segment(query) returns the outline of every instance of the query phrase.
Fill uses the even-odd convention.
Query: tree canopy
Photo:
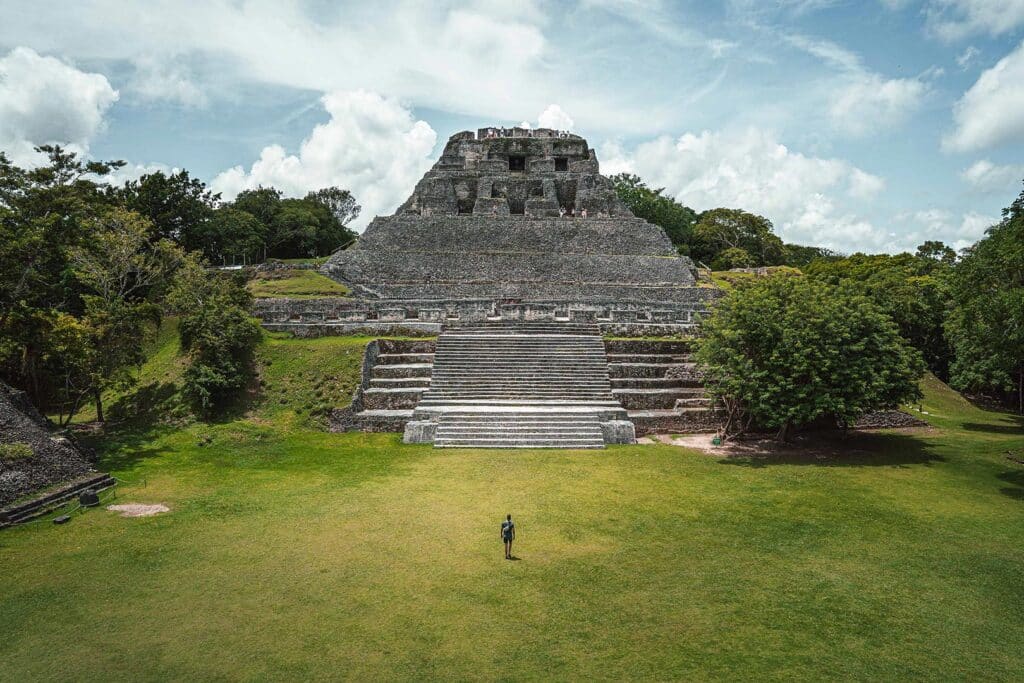
[[[903,337],[922,353],[930,369],[942,378],[947,377],[951,351],[944,334],[943,325],[948,311],[948,278],[953,266],[944,258],[920,255],[924,253],[944,255],[946,247],[940,242],[922,244],[916,255],[905,253],[894,255],[881,254],[869,255],[858,253],[841,259],[815,260],[804,268],[806,275],[836,285],[842,285],[870,298],[896,322]]]
[[[1004,212],[1003,221],[987,230],[985,237],[964,252],[962,259],[953,270],[951,281],[952,306],[946,324],[946,331],[954,352],[954,358],[950,368],[951,383],[958,389],[978,392],[991,391],[1016,392],[1018,410],[1024,414],[1024,191]]]
[[[681,253],[689,255],[693,237],[693,227],[697,219],[697,213],[671,198],[663,195],[664,188],[651,189],[636,175],[624,173],[610,177],[619,197],[635,215],[663,228],[672,242]]]
[[[919,396],[918,382],[925,367],[918,352],[905,343],[891,319],[866,296],[822,281],[801,276],[774,275],[739,286],[718,305],[703,324],[696,357],[705,372],[708,391],[726,405],[729,413],[728,433],[743,431],[751,424],[775,430],[780,441],[788,439],[792,429],[827,417],[847,426],[869,410],[893,407]]]

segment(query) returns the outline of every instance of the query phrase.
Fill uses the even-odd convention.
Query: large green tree
[[[690,208],[663,194],[665,188],[651,189],[636,175],[623,173],[611,177],[615,189],[619,197],[636,216],[643,218],[663,228],[672,242],[681,253],[689,254],[693,240],[693,227],[697,219],[697,214]]]
[[[894,319],[905,339],[922,353],[930,369],[942,378],[946,378],[952,352],[944,334],[943,326],[949,307],[948,277],[952,269],[942,242],[933,242],[921,245],[916,256],[908,253],[894,255],[881,254],[869,255],[859,253],[840,259],[818,259],[805,266],[804,271],[808,276],[834,284],[847,286],[869,297]]]
[[[1024,191],[1005,212],[1003,220],[988,230],[984,238],[965,251],[961,260],[954,269],[951,286],[953,306],[945,327],[954,351],[954,359],[950,368],[950,381],[956,388],[967,391],[1017,393],[1017,409],[1024,415]]]
[[[86,389],[94,400],[98,421],[104,421],[102,396],[104,389],[129,387],[135,380],[132,370],[144,361],[144,343],[159,322],[160,310],[157,301],[165,283],[182,261],[183,251],[170,239],[152,240],[153,226],[149,220],[134,212],[119,207],[91,222],[90,238],[86,244],[72,248],[70,258],[75,276],[84,287],[83,298],[85,306],[81,319],[93,349]],[[77,407],[77,398],[69,402]]]
[[[693,231],[696,242],[694,252],[697,257],[709,263],[713,269],[720,270],[736,267],[735,263],[742,262],[755,266],[782,265],[785,261],[786,255],[783,241],[774,234],[772,224],[767,218],[738,209],[718,208],[701,213]]]
[[[751,424],[775,430],[778,439],[787,440],[794,428],[828,417],[848,426],[867,411],[895,406],[919,396],[918,382],[925,367],[918,352],[904,342],[892,320],[870,299],[844,288],[806,277],[780,274],[758,279],[734,289],[703,323],[696,358],[705,373],[708,390],[728,407],[729,415],[728,434],[744,431]]]
[[[154,238],[172,239],[188,250],[204,250],[203,237],[206,233],[206,224],[211,218],[220,195],[212,193],[199,179],[190,177],[187,171],[183,170],[176,173],[166,174],[160,171],[142,176],[137,180],[128,182],[118,191],[126,207],[146,217],[154,224]]]
[[[7,382],[27,390],[37,404],[44,405],[59,380],[48,373],[45,359],[52,356],[53,326],[66,322],[62,315],[82,315],[85,306],[81,287],[69,262],[72,249],[90,242],[93,220],[108,210],[113,203],[104,180],[109,173],[124,164],[119,161],[85,161],[59,146],[41,146],[36,149],[46,156],[46,162],[32,169],[23,169],[12,163],[0,152],[0,374]]]

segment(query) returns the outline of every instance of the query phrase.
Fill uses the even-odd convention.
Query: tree
[[[727,249],[742,249],[750,256],[756,266],[782,265],[786,257],[782,240],[773,233],[772,223],[767,218],[736,209],[718,208],[701,213],[694,229],[694,236],[697,242],[695,253],[712,264],[712,268],[716,267],[714,260]]]
[[[256,261],[264,251],[268,231],[268,227],[251,214],[228,205],[218,208],[207,225],[203,241],[204,245],[203,253],[209,260],[226,265],[230,257],[232,263],[239,258],[244,263]]]
[[[200,414],[210,416],[234,401],[251,377],[255,347],[261,337],[259,324],[247,313],[252,300],[242,282],[232,274],[206,271],[201,261],[193,256],[188,258],[180,270],[168,299],[171,306],[181,317],[179,325],[182,347],[189,354],[190,362],[183,376],[183,390]]]
[[[693,227],[698,216],[693,210],[662,194],[665,188],[651,189],[636,175],[623,173],[610,177],[614,187],[619,197],[635,215],[663,228],[680,253],[689,254],[693,236]]]
[[[919,258],[925,258],[935,260],[947,265],[953,265],[956,261],[957,255],[955,251],[940,241],[932,240],[928,240],[917,247],[916,256]]]
[[[210,220],[220,195],[210,192],[200,180],[190,177],[187,171],[183,170],[169,175],[159,171],[125,183],[119,192],[125,206],[148,218],[154,225],[154,238],[170,239],[178,242],[187,250],[200,250],[204,248],[201,237],[205,232],[205,223]]]
[[[732,291],[703,323],[696,358],[705,373],[708,390],[729,408],[728,435],[744,431],[751,423],[775,430],[778,440],[787,441],[793,428],[827,417],[847,426],[867,411],[893,407],[919,396],[918,381],[924,369],[920,354],[905,343],[890,318],[865,296],[808,277],[773,276],[757,279]]]
[[[986,236],[964,252],[962,259],[953,270],[951,281],[953,306],[946,325],[946,332],[955,354],[950,369],[950,383],[959,390],[1016,392],[1018,411],[1024,414],[1024,191],[1012,205],[1004,210],[1002,222],[986,230]]]
[[[360,215],[361,208],[350,191],[336,187],[328,187],[306,194],[306,200],[319,203],[328,209],[334,217],[342,226],[346,226]]]
[[[932,258],[905,253],[896,255],[867,255],[858,253],[841,259],[831,260],[816,260],[804,268],[804,272],[810,277],[850,288],[870,298],[895,321],[903,337],[923,354],[929,368],[940,377],[947,378],[952,352],[944,333],[944,323],[949,307],[948,278],[951,268],[946,262]]]
[[[784,246],[785,258],[784,265],[798,268],[802,268],[809,265],[813,262],[819,260],[830,261],[842,259],[844,255],[824,247],[808,246],[792,244],[787,244]]]
[[[60,378],[47,376],[45,358],[53,326],[61,313],[80,315],[84,309],[80,286],[68,262],[70,250],[89,241],[90,220],[109,209],[113,202],[102,179],[124,163],[119,161],[81,161],[75,154],[57,146],[42,146],[35,149],[47,157],[46,163],[29,170],[16,167],[0,152],[0,314],[0,375],[11,384],[26,389],[36,404],[42,405]]]
[[[135,379],[130,370],[144,362],[144,343],[159,320],[159,307],[148,298],[155,285],[163,283],[179,265],[183,256],[181,249],[168,239],[151,240],[153,225],[137,213],[121,208],[115,208],[106,215],[91,222],[92,235],[88,244],[70,249],[70,261],[77,279],[87,290],[82,296],[85,303],[83,319],[93,348],[89,387],[95,403],[98,421],[104,422],[102,392],[109,388],[130,386]]]

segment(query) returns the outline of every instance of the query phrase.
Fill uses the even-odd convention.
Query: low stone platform
[[[628,419],[634,424],[637,436],[655,433],[677,432],[682,433],[717,431],[723,424],[723,414],[705,394],[703,378],[693,361],[689,342],[654,340],[607,340],[605,344],[612,392],[627,410]]]

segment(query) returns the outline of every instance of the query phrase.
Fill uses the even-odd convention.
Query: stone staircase
[[[350,407],[333,411],[331,418],[332,431],[354,430],[374,432],[402,431],[413,415],[413,411],[430,385],[434,355],[435,342],[431,340],[412,340],[378,339],[369,343],[364,353],[361,382]]]
[[[605,342],[607,352],[608,368],[613,396],[626,408],[629,420],[634,424],[637,435],[659,432],[677,431],[682,432],[713,431],[720,426],[722,415],[705,393],[702,377],[693,361],[688,342],[652,340],[609,340]]]
[[[440,415],[434,438],[434,447],[538,448],[604,448],[604,439],[601,423],[596,413],[588,412],[523,412],[519,411],[499,412],[447,411]]]
[[[613,395],[604,347],[597,325],[579,323],[501,322],[450,328],[438,337],[429,387],[423,394],[405,431],[406,443],[432,442],[439,447],[532,448],[601,448],[607,443],[633,443],[633,426],[625,421],[625,411]]]

